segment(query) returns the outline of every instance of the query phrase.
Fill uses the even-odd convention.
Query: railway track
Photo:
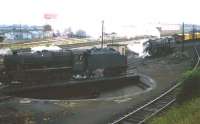
[[[168,90],[162,94],[158,97],[149,102],[142,106],[136,109],[135,109],[129,113],[120,118],[116,120],[109,124],[141,124],[143,123],[150,118],[170,105],[176,100],[175,96],[175,92],[174,92],[177,87],[180,86],[180,83],[178,83]]]
[[[40,41],[27,42],[7,43],[0,43],[0,48],[4,48],[8,47],[14,50],[23,49],[29,48],[37,46],[42,46],[51,45],[53,44],[62,48],[67,49],[75,48],[80,47],[91,45],[96,45],[100,43],[96,41],[83,41],[85,40],[81,41],[72,39],[68,40],[69,39],[61,40],[50,40],[46,39],[48,40]]]
[[[91,41],[76,39],[66,39],[62,38],[64,39],[46,39],[39,41],[31,41],[27,42],[27,41],[22,42],[8,43],[0,43],[0,46],[1,48],[6,47],[13,47],[13,49],[26,48],[27,48],[40,45],[48,45],[55,44],[60,47],[66,49],[82,47],[87,46],[91,46],[100,44],[100,42],[98,41]],[[118,42],[132,40],[130,39],[117,39],[113,42]],[[111,43],[114,41],[110,40],[106,40],[105,43]]]

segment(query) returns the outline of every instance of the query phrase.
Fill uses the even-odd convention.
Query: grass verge
[[[196,98],[186,102],[183,104],[179,106],[174,106],[170,108],[167,112],[162,115],[158,117],[156,117],[148,122],[151,124],[199,124],[200,120],[200,98]]]

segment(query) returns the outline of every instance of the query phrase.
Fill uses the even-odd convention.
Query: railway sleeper
[[[156,106],[152,107],[144,108],[143,111],[145,113],[151,113],[156,111],[157,109],[154,107]]]
[[[123,124],[124,124],[125,121],[125,124],[127,123],[130,124],[137,124],[142,120],[138,120],[134,118],[129,118],[125,120],[124,119]]]

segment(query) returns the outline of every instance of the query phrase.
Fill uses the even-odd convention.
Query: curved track
[[[111,123],[112,124],[140,124],[144,123],[147,119],[151,118],[151,117],[167,107],[168,106],[172,104],[176,99],[174,90],[180,85],[180,83],[175,85],[174,86],[162,94],[158,97],[149,102],[135,110],[127,114]]]

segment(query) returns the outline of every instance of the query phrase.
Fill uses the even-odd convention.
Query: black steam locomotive
[[[107,76],[118,75],[126,70],[127,62],[127,58],[125,53],[121,53],[117,51],[112,48],[94,48],[86,50],[70,50],[48,51],[46,50],[34,52],[16,52],[11,55],[6,55],[4,58],[4,68],[2,72],[2,80],[15,81],[21,81],[19,82],[28,81],[51,81],[57,79],[85,79],[98,77]]]

